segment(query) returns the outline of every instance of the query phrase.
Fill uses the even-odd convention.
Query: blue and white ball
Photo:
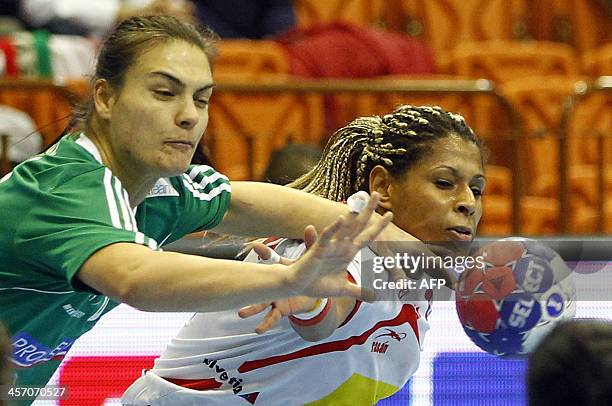
[[[555,251],[538,241],[512,238],[484,245],[473,256],[482,255],[484,266],[470,268],[460,275],[457,287],[456,306],[464,330],[470,338],[478,347],[491,354],[503,357],[519,357],[531,352],[543,337],[549,333],[556,324],[575,315],[575,289],[570,270],[563,259]]]

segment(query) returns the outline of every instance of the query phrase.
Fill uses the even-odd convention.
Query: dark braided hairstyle
[[[370,116],[358,118],[334,133],[326,145],[322,158],[312,170],[299,178],[288,186],[336,201],[344,201],[352,194],[360,190],[369,191],[369,173],[375,165],[382,165],[394,175],[401,174],[430,151],[433,143],[437,140],[451,135],[455,135],[478,146],[481,152],[483,164],[485,159],[482,142],[477,138],[462,116],[456,113],[448,112],[437,106],[419,106],[401,105],[390,114],[383,116]]]

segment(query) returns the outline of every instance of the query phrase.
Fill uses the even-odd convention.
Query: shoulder
[[[171,179],[184,183],[186,182],[192,185],[201,186],[203,187],[209,185],[215,186],[229,183],[229,178],[216,170],[212,167],[207,165],[190,165],[188,169],[182,174]]]
[[[162,178],[156,186],[161,186],[170,184],[179,194],[186,194],[204,200],[210,200],[225,192],[231,194],[231,188],[229,180],[226,176],[207,165],[191,165],[186,172],[178,176],[170,178],[166,181]]]
[[[46,151],[23,162],[14,169],[9,176],[5,177],[2,181],[18,186],[23,186],[36,189],[40,192],[52,192],[58,189],[63,189],[73,187],[85,188],[92,185],[101,185],[106,172],[107,177],[112,177],[110,171],[89,153],[74,142],[65,137]]]

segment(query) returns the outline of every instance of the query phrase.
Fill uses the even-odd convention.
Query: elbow
[[[129,305],[129,306],[141,311],[154,311],[158,310],[151,299],[150,293],[145,281],[141,280],[135,275],[131,275],[124,280],[122,285],[118,290],[118,298],[120,302]]]
[[[117,284],[115,296],[120,302],[128,305],[138,310],[145,311],[151,311],[150,305],[150,301],[146,300],[150,295],[147,294],[148,288],[147,283],[148,282],[141,277],[143,274],[137,266],[123,273],[123,276]]]
[[[134,275],[128,275],[119,282],[119,285],[116,290],[116,299],[123,303],[135,308],[139,310],[143,310],[141,303],[141,294],[140,292],[141,288],[138,283]]]

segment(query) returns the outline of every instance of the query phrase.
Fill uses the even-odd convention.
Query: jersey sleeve
[[[93,291],[74,277],[85,261],[98,250],[113,243],[124,242],[136,243],[148,246],[152,249],[157,249],[157,242],[149,238],[139,231],[133,211],[129,204],[128,194],[119,181],[108,168],[98,167],[90,171],[83,172],[48,190],[39,189],[37,199],[15,230],[14,249],[24,261],[36,266],[44,272],[55,278],[66,281],[75,290]]]
[[[221,222],[229,206],[231,195],[231,187],[228,178],[207,165],[194,165],[184,174],[176,178],[174,182],[182,198],[179,228],[176,234],[184,234],[213,228]]]

